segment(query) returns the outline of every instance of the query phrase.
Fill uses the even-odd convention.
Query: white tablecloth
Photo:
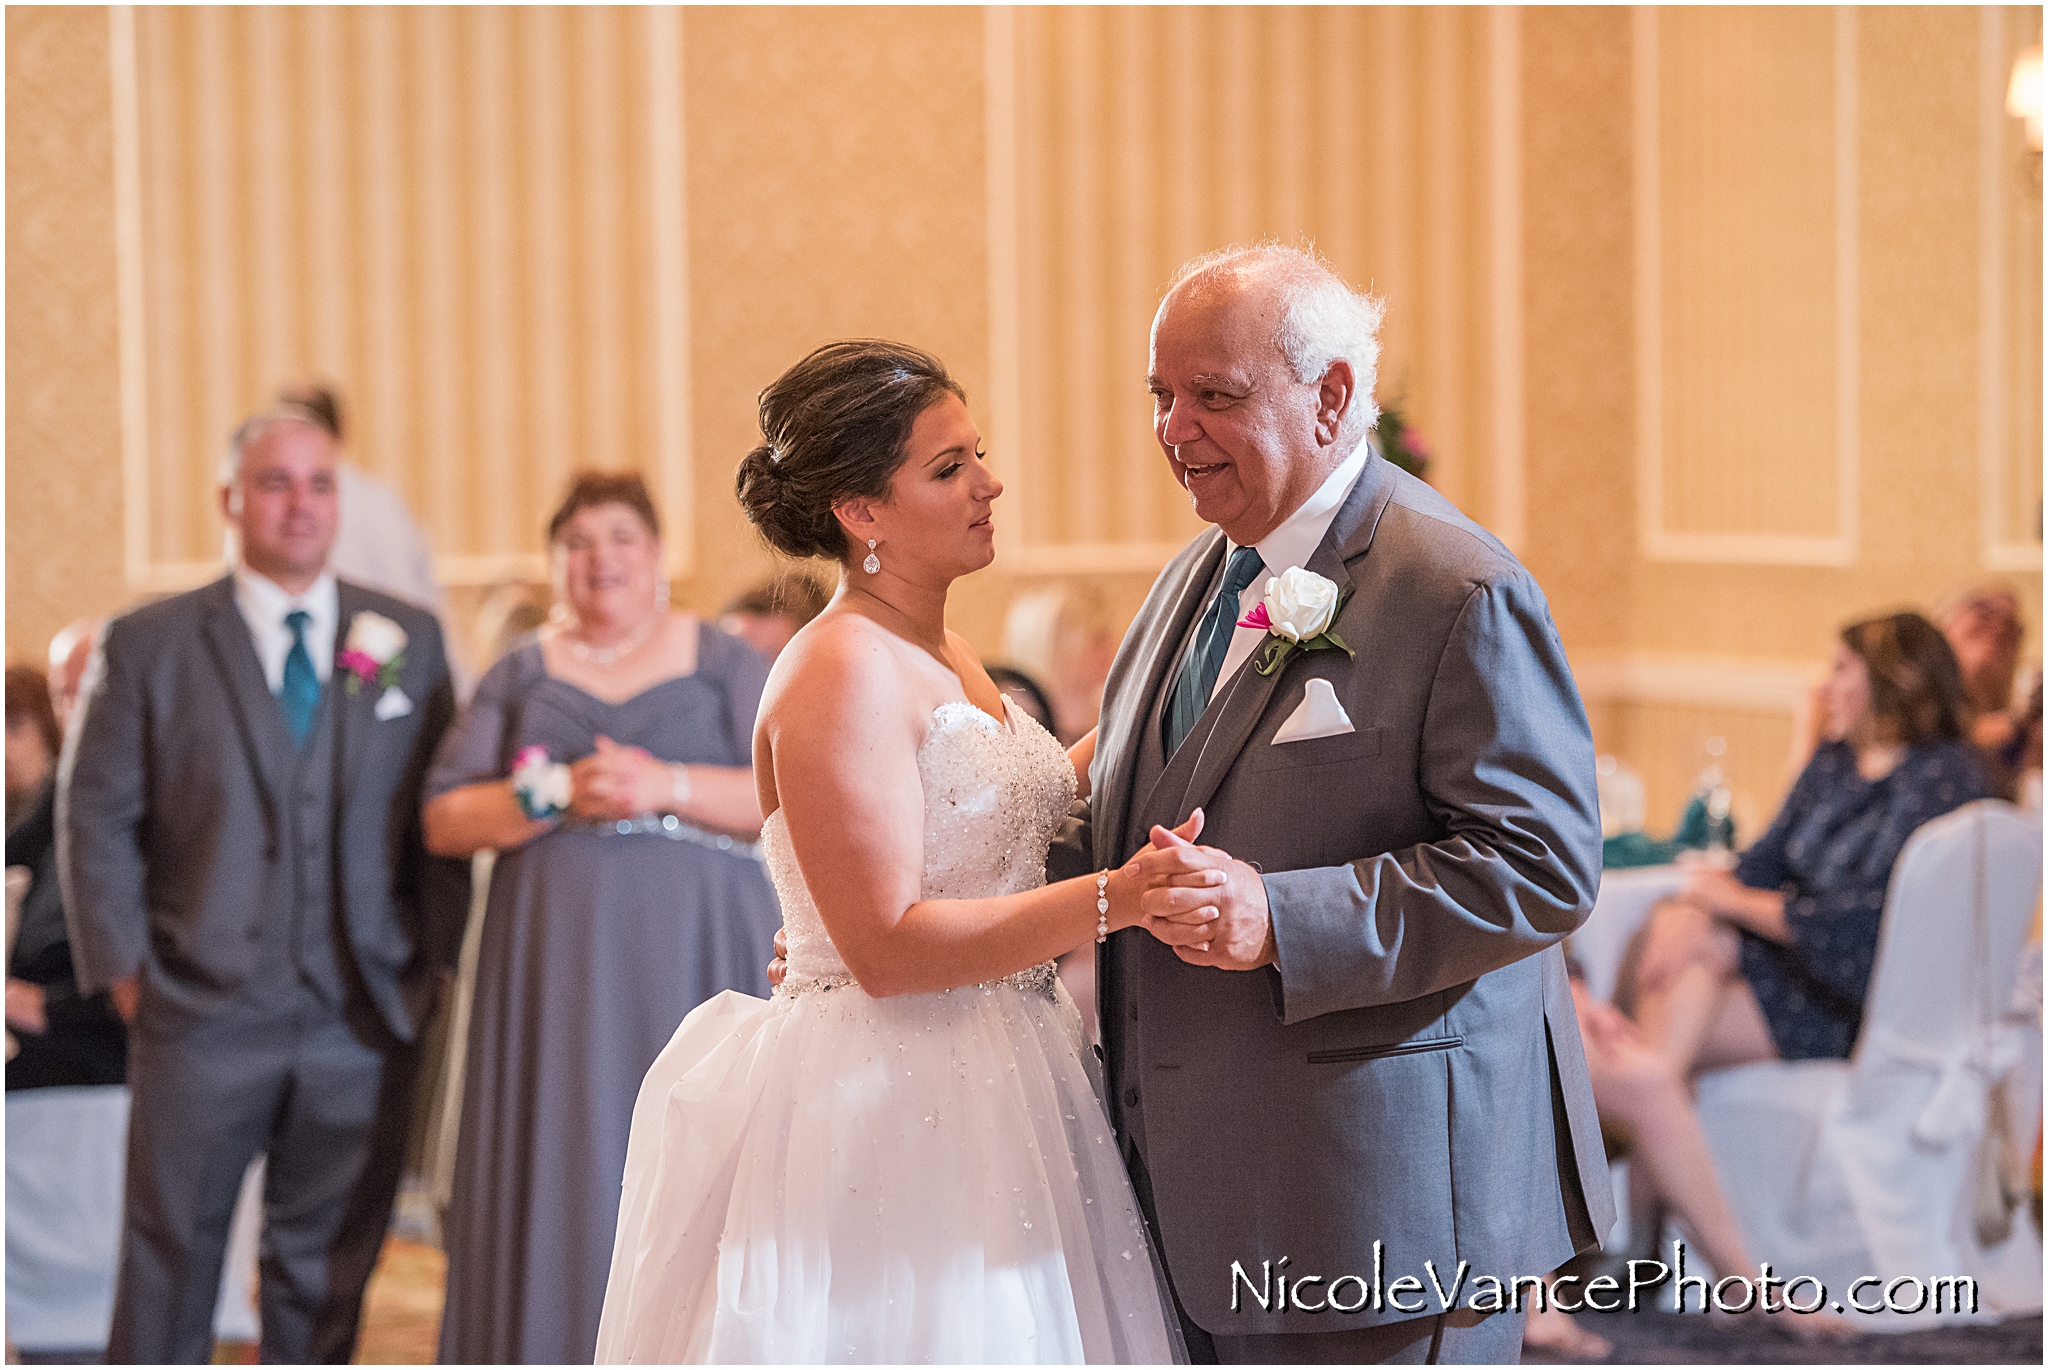
[[[1629,941],[1656,901],[1679,891],[1686,881],[1683,867],[1671,865],[1605,870],[1594,910],[1585,924],[1570,937],[1568,947],[1583,968],[1589,990],[1600,1000],[1610,1000],[1616,988],[1621,960]]]

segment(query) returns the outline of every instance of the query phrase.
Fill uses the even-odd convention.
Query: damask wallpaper
[[[1512,541],[1545,586],[1605,747],[1649,757],[1653,813],[1676,802],[1701,735],[1725,735],[1741,814],[1767,815],[1779,789],[1791,701],[1840,622],[2008,573],[2039,624],[2041,165],[2002,110],[2004,72],[2041,30],[2036,9],[935,8],[11,8],[8,12],[8,652],[32,658],[62,622],[214,575],[220,547],[209,482],[223,434],[285,381],[316,374],[340,386],[356,419],[351,457],[403,489],[428,529],[460,615],[496,580],[540,575],[544,513],[574,466],[639,466],[662,492],[678,600],[709,610],[774,565],[735,510],[730,472],[753,441],[756,392],[812,345],[849,334],[894,335],[937,351],[958,373],[1004,480],[997,567],[959,587],[955,623],[991,655],[1017,595],[1071,584],[1120,624],[1192,522],[1152,442],[1142,378],[1151,309],[1176,263],[1197,250],[1261,236],[1313,240],[1345,276],[1388,297],[1381,386],[1432,446],[1439,488]]]

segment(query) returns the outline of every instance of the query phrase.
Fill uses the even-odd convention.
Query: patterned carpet
[[[1746,1320],[1649,1312],[1581,1315],[1580,1325],[1612,1341],[1614,1350],[1603,1362],[1574,1362],[1530,1350],[1525,1363],[1692,1364],[2042,1364],[2044,1326],[2039,1315],[1897,1335],[1869,1334],[1845,1338],[1799,1337],[1787,1330]],[[429,1245],[397,1237],[389,1239],[367,1292],[365,1314],[356,1359],[358,1364],[428,1364],[434,1362],[445,1267],[441,1252]],[[221,1347],[215,1363],[253,1361],[253,1347]]]
[[[1800,1335],[1751,1320],[1727,1320],[1699,1314],[1640,1312],[1580,1315],[1579,1325],[1613,1342],[1613,1352],[1602,1361],[1572,1361],[1530,1350],[1524,1363],[1694,1364],[2041,1364],[2044,1328],[2039,1314],[1902,1334],[1869,1334],[1839,1338]]]

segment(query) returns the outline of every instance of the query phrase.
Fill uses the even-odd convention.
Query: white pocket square
[[[374,705],[374,716],[377,721],[387,721],[405,716],[413,712],[414,704],[398,686],[394,685],[385,690]]]
[[[1276,745],[1357,732],[1355,727],[1337,698],[1329,681],[1320,677],[1312,677],[1307,682],[1303,699],[1274,735],[1271,744]]]

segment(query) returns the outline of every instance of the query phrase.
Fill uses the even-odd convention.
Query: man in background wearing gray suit
[[[269,1362],[347,1361],[399,1178],[416,1066],[414,1042],[457,951],[461,910],[424,899],[418,788],[452,706],[448,669],[436,620],[401,601],[337,580],[326,567],[339,511],[333,442],[311,415],[287,406],[250,418],[231,438],[219,499],[241,539],[242,563],[228,578],[117,617],[105,629],[60,774],[60,869],[81,988],[111,988],[130,1031],[131,1114],[121,1261],[108,1357],[111,1362],[209,1361],[212,1317],[233,1206],[244,1169],[259,1151],[267,1156],[261,1267],[262,1356]]]
[[[1185,267],[1153,324],[1151,379],[1158,441],[1210,529],[1168,564],[1123,643],[1107,684],[1090,800],[1049,857],[1049,879],[1117,866],[1152,840],[1143,863],[1226,871],[1224,887],[1153,892],[1148,914],[1212,903],[1221,920],[1195,932],[1164,922],[1115,934],[1101,950],[1099,990],[1112,1119],[1163,1258],[1194,1359],[1220,1362],[1516,1361],[1524,1314],[1497,1297],[1513,1276],[1540,1276],[1597,1242],[1614,1215],[1606,1167],[1559,943],[1592,909],[1602,855],[1589,727],[1540,589],[1500,542],[1369,447],[1380,304],[1351,291],[1311,254],[1271,246],[1214,255]],[[1301,593],[1336,606],[1330,644],[1294,647],[1267,673],[1273,641],[1263,626],[1242,625],[1271,579],[1296,568],[1317,576]],[[1199,806],[1207,817],[1201,848],[1166,833]]]

